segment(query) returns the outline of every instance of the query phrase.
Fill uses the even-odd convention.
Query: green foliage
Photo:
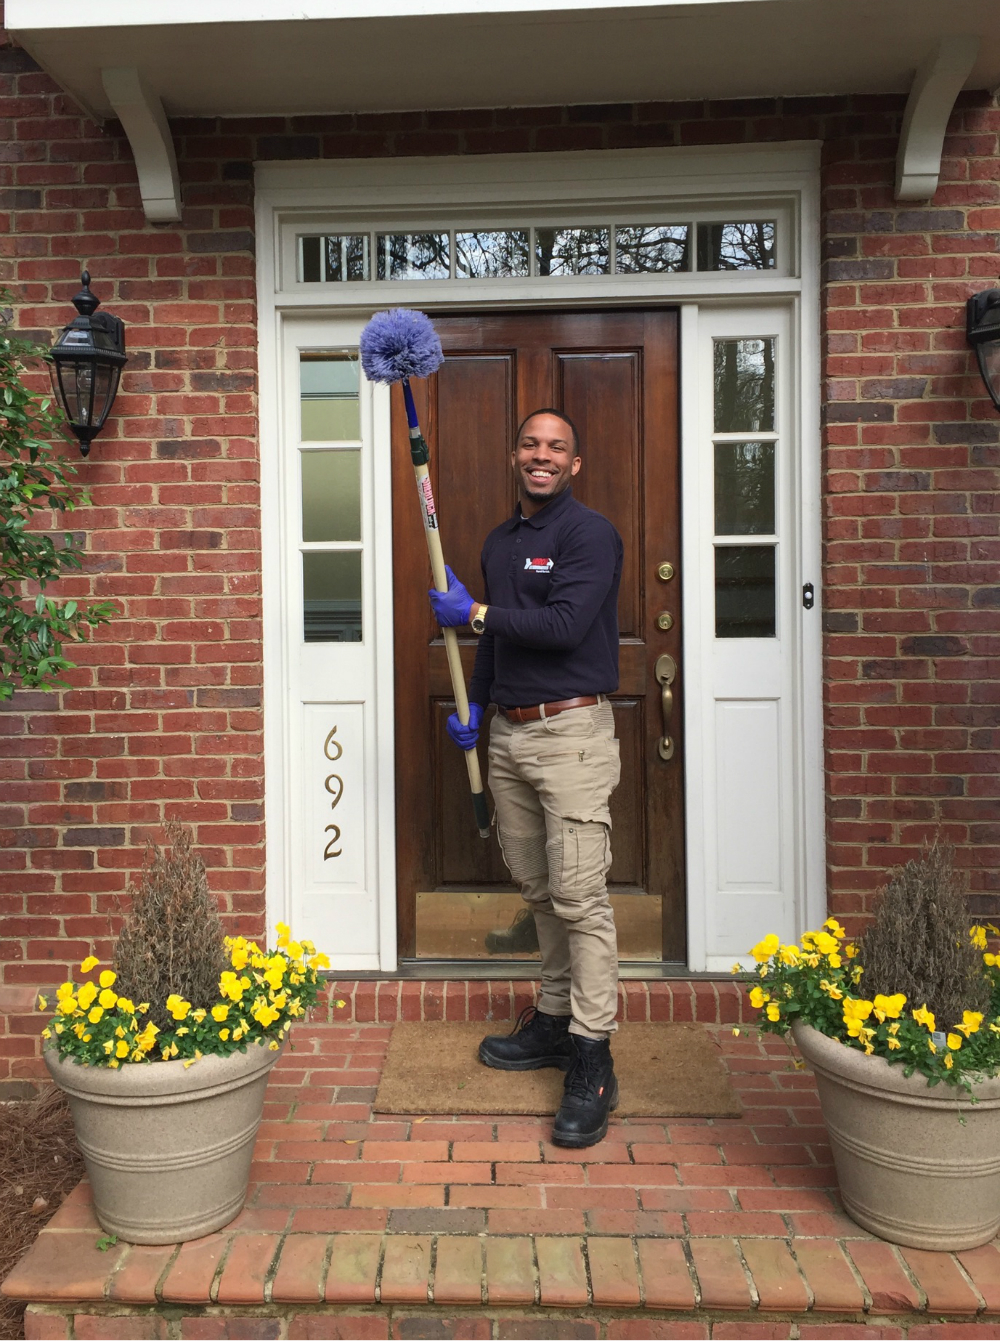
[[[87,498],[73,480],[76,470],[54,443],[65,440],[63,417],[49,397],[35,395],[23,382],[26,363],[50,358],[48,351],[15,336],[7,316],[0,318],[0,701],[11,699],[17,687],[50,690],[66,686],[59,676],[76,664],[63,655],[64,641],[82,641],[93,628],[110,620],[117,610],[109,601],[82,607],[76,600],[56,601],[46,594],[46,588],[68,570],[81,568],[82,553],[69,533],[62,535],[30,528],[31,518],[46,508],[66,515]],[[10,294],[0,291],[0,303],[10,302]],[[38,588],[33,600],[29,588]]]
[[[919,1071],[932,1086],[942,1082],[970,1089],[973,1079],[1000,1074],[1000,957],[985,951],[987,928],[975,926],[967,934],[979,963],[979,974],[985,982],[987,1002],[985,1011],[964,1007],[938,1020],[923,1000],[909,999],[903,991],[889,993],[871,991],[855,945],[846,941],[844,930],[831,917],[821,930],[804,934],[799,945],[782,945],[774,933],[764,938],[751,952],[758,964],[749,1002],[762,1012],[759,1029],[784,1036],[797,1019],[847,1046],[903,1066],[907,1076]]]

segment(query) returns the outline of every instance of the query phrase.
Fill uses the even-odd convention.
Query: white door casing
[[[395,968],[392,562],[389,479],[389,395],[361,382],[364,640],[360,643],[303,643],[298,478],[298,351],[351,349],[371,311],[398,305],[438,307],[669,305],[681,307],[681,428],[687,861],[690,970],[723,972],[768,930],[790,937],[825,917],[820,631],[818,247],[818,146],[797,144],[706,151],[672,150],[257,165],[263,513],[268,916],[317,941],[338,971]],[[752,218],[778,219],[778,264],[770,271],[303,284],[295,267],[300,234],[361,230],[414,231],[450,226],[581,225],[597,219]],[[712,341],[774,336],[777,353],[777,637],[716,639],[714,620]],[[336,822],[340,856],[322,857]],[[815,608],[802,610],[803,583],[814,584]]]

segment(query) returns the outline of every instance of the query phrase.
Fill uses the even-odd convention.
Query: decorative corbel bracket
[[[896,200],[929,200],[938,186],[945,130],[957,97],[972,69],[979,49],[979,37],[972,35],[944,37],[916,73],[905,110],[896,164],[895,196]]]
[[[175,150],[165,113],[159,97],[150,90],[134,66],[102,69],[102,83],[115,114],[121,122],[129,141],[137,168],[140,192],[146,217],[152,224],[178,221],[181,216],[180,190]]]

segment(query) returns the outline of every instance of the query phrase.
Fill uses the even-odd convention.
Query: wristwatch
[[[480,605],[477,613],[470,622],[472,630],[478,635],[482,635],[485,631],[485,616],[489,607],[486,605]]]

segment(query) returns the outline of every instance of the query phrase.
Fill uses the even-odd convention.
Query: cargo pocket
[[[559,899],[565,904],[572,904],[576,899],[585,900],[604,887],[611,860],[609,825],[601,821],[563,819],[558,834],[547,845],[550,887],[553,899]]]

